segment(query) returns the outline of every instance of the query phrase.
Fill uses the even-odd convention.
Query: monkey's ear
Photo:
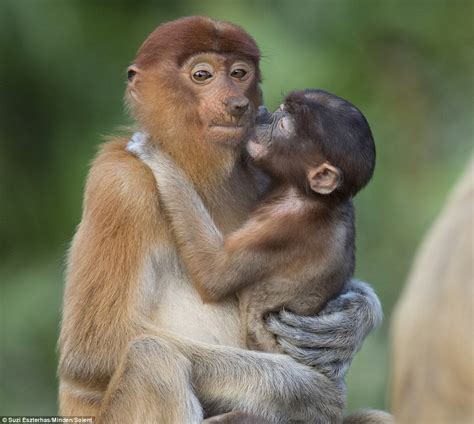
[[[314,168],[310,168],[307,172],[307,176],[311,189],[315,192],[321,194],[329,194],[335,190],[342,182],[342,174],[340,170],[327,162],[326,162]]]
[[[127,68],[127,77],[128,83],[132,83],[139,72],[139,69],[137,65],[133,64]]]

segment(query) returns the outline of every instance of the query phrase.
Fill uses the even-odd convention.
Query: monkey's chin
[[[223,126],[215,125],[209,127],[208,132],[208,136],[210,140],[215,142],[221,144],[232,146],[240,146],[248,137],[248,133],[249,131],[247,126]]]

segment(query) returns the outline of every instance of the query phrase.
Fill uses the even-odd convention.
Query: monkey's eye
[[[238,79],[242,79],[249,73],[244,69],[239,69],[241,68],[232,70],[231,75],[234,78]]]
[[[292,120],[289,116],[283,116],[278,123],[279,128],[281,132],[289,136],[294,132],[294,126]]]
[[[205,82],[207,79],[212,78],[213,75],[208,71],[206,70],[199,70],[195,72],[192,75],[193,80],[199,83]]]

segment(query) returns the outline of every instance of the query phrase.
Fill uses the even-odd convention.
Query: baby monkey
[[[347,101],[322,90],[309,89],[290,93],[278,110],[272,113],[261,107],[257,116],[255,133],[248,142],[247,149],[253,163],[270,177],[270,186],[246,222],[237,230],[224,236],[216,226],[202,200],[184,174],[165,154],[136,139],[129,144],[129,148],[150,166],[156,177],[162,203],[171,222],[186,268],[204,301],[214,302],[236,293],[240,301],[243,336],[250,349],[272,352],[282,352],[274,336],[266,327],[265,320],[270,313],[286,309],[300,315],[312,315],[318,313],[330,298],[336,295],[353,275],[355,262],[355,240],[353,196],[370,181],[375,163],[375,147],[370,127],[361,112]]]

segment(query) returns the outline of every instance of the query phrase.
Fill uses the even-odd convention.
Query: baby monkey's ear
[[[311,167],[307,172],[307,176],[311,189],[315,192],[321,194],[329,194],[335,190],[341,184],[342,180],[342,174],[340,170],[327,162],[326,162],[316,167]]]

